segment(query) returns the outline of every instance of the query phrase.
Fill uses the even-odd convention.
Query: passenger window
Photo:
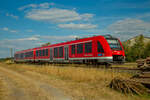
[[[54,57],[58,57],[58,48],[54,48]]]
[[[100,42],[98,40],[97,42],[97,51],[103,53],[104,53],[103,47],[102,46]]]
[[[33,51],[31,51],[31,57],[33,57]]]
[[[43,56],[45,56],[45,50],[43,48]]]
[[[92,53],[92,42],[87,42],[89,43],[85,43],[85,53]]]
[[[83,44],[77,44],[77,53],[79,54],[83,53]]]
[[[75,45],[71,45],[71,54],[75,54]]]
[[[38,57],[38,49],[36,52],[36,56]]]
[[[39,50],[39,56],[42,56],[42,50]]]
[[[48,49],[46,49],[46,56],[48,56]]]
[[[59,57],[63,57],[63,47],[59,47]]]

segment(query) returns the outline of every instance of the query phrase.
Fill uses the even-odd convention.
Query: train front
[[[121,41],[119,39],[112,37],[108,37],[110,38],[106,38],[107,41],[112,51],[113,61],[115,63],[124,63],[125,61],[125,54]]]

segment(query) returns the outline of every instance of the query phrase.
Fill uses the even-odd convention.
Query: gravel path
[[[67,96],[61,91],[59,89],[55,88],[46,82],[40,80],[42,80],[40,76],[39,79],[31,78],[33,77],[25,74],[22,74],[12,70],[8,69],[4,67],[0,66],[0,76],[3,82],[4,83],[5,83],[3,87],[0,88],[5,88],[5,97],[4,95],[3,100],[71,100],[71,97]],[[35,77],[35,74],[34,75]],[[38,77],[38,74],[37,75]]]

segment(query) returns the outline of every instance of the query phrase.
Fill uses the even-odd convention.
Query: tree
[[[148,43],[147,43],[145,48],[144,51],[144,56],[145,58],[149,56],[150,58],[150,42]]]
[[[138,59],[145,57],[144,56],[144,37],[145,36],[141,35],[135,39],[135,44],[131,47],[134,52],[133,53],[135,57],[133,58]]]
[[[47,46],[51,44],[50,42],[46,43],[41,45],[42,47]]]
[[[132,62],[138,60],[136,59],[145,58],[146,57],[144,52],[145,50],[145,49],[144,45],[145,47],[144,42],[144,36],[142,35],[139,36],[135,38],[135,42],[132,46],[131,44],[131,41],[130,40],[126,42],[123,44],[125,52],[126,57],[126,61]]]

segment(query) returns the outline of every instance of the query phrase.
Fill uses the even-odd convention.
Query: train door
[[[68,46],[66,46],[64,47],[65,51],[65,60],[68,60],[69,58],[69,50]]]
[[[53,59],[53,50],[54,49],[50,48],[50,61],[54,60]]]

